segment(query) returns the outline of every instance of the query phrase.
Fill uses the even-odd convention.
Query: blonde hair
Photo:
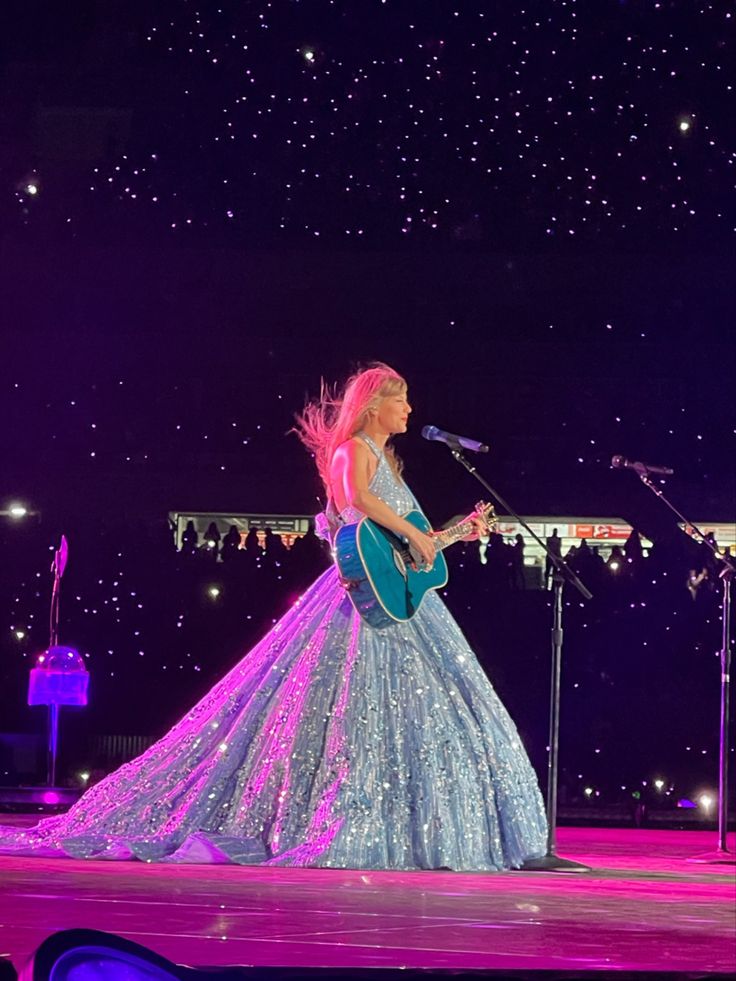
[[[340,390],[331,389],[322,379],[319,399],[308,402],[302,413],[296,415],[297,424],[292,431],[297,433],[304,445],[313,453],[318,471],[329,498],[330,492],[330,468],[333,456],[339,445],[351,438],[365,426],[370,410],[377,409],[381,399],[406,392],[407,382],[393,369],[383,362],[374,362],[369,367],[360,369],[349,378]],[[392,446],[387,444],[384,449],[388,461],[397,476],[403,471],[403,464]]]

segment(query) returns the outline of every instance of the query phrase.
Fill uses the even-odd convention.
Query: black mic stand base
[[[592,871],[590,867],[576,861],[560,857],[553,853],[551,853],[539,858],[527,859],[517,871],[526,872],[582,873],[586,873]]]
[[[731,654],[731,637],[730,632],[731,610],[731,583],[733,576],[732,570],[726,566],[720,574],[723,582],[722,615],[721,686],[719,758],[718,838],[716,849],[690,857],[687,861],[700,864],[723,865],[736,865],[736,854],[728,849],[727,839],[728,825],[729,771],[729,757],[730,753],[729,738],[730,721],[729,717]]]
[[[736,865],[736,854],[728,850],[715,849],[716,850],[699,854],[686,859],[687,862],[693,863],[715,865]]]
[[[557,800],[559,743],[560,689],[563,632],[562,625],[562,592],[565,578],[572,582],[585,598],[591,598],[591,594],[561,558],[551,555],[547,547],[522,518],[513,511],[507,503],[477,471],[474,465],[463,456],[461,446],[450,446],[451,454],[485,489],[496,503],[519,522],[553,562],[555,571],[553,576],[554,612],[551,634],[552,646],[552,670],[550,700],[550,722],[548,756],[548,774],[546,802],[547,830],[546,854],[540,858],[526,860],[518,871],[541,872],[591,872],[588,866],[556,855]]]
[[[731,583],[736,573],[736,569],[731,560],[721,556],[716,545],[712,542],[670,502],[661,489],[655,486],[649,477],[649,471],[645,468],[639,472],[640,479],[684,524],[685,530],[692,529],[708,547],[716,560],[723,563],[719,576],[722,580],[722,598],[721,611],[722,629],[720,705],[719,745],[718,837],[715,850],[690,857],[687,861],[704,864],[736,864],[736,855],[729,851],[727,844],[729,793],[730,731],[731,612]]]

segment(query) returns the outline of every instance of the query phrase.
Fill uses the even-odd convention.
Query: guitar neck
[[[433,540],[438,551],[443,550],[469,534],[473,531],[473,525],[472,520],[468,519],[435,534]]]

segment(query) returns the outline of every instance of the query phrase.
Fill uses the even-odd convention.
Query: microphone
[[[673,469],[664,466],[652,465],[636,461],[631,461],[620,455],[614,455],[611,461],[611,467],[621,469],[631,469],[641,475],[650,473],[668,476],[674,473]]]
[[[454,434],[441,430],[435,426],[428,425],[423,427],[421,434],[423,438],[432,441],[442,441],[453,449],[461,448],[475,452],[482,453],[486,453],[490,450],[488,446],[472,439]]]

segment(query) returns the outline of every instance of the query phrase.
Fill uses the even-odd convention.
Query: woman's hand
[[[421,561],[423,569],[430,570],[434,564],[436,552],[436,547],[434,542],[430,536],[412,526],[412,531],[406,535],[414,558]]]
[[[460,540],[468,542],[476,541],[481,537],[489,537],[490,531],[486,518],[474,511],[468,518],[472,523],[474,530]]]

